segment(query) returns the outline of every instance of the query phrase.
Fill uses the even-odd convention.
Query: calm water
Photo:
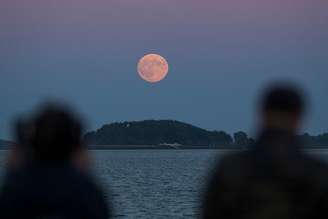
[[[200,193],[206,182],[208,168],[214,164],[216,159],[217,151],[211,150],[139,150],[135,151],[131,150],[117,151],[95,151],[94,154],[96,162],[95,166],[98,175],[103,183],[111,186],[109,187],[116,216],[124,218],[195,218],[198,212],[200,201]]]
[[[199,211],[201,195],[209,173],[218,158],[227,153],[226,151],[208,150],[101,150],[92,152],[95,159],[94,167],[96,175],[110,194],[111,200],[116,218],[197,218]],[[310,153],[323,159],[328,159],[328,150],[318,150]],[[3,166],[3,160],[4,152],[0,152],[0,166]]]

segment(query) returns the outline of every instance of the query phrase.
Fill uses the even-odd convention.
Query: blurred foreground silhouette
[[[89,158],[86,150],[81,140],[82,130],[82,125],[78,119],[69,111],[66,108],[56,104],[48,104],[29,118],[19,119],[16,124],[16,137],[17,145],[13,146],[8,155],[8,164],[5,179],[1,189],[0,198],[0,218],[23,219],[41,218],[62,219],[66,218],[75,219],[105,219],[109,218],[110,214],[107,203],[102,192],[96,184],[91,176],[89,169]]]
[[[305,107],[305,101],[301,90],[290,85],[275,85],[270,88],[261,99],[260,106],[260,132],[254,146],[249,150],[235,154],[228,155],[221,160],[208,186],[203,205],[203,219],[218,218],[223,219],[227,218],[236,219],[242,218],[249,219],[285,219],[320,218],[325,215],[328,204],[328,169],[326,165],[304,153],[300,149],[301,143],[296,136],[297,132],[301,125]]]

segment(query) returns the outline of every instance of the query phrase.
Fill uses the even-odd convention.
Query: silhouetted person
[[[26,219],[105,219],[109,218],[110,214],[107,203],[103,194],[89,174],[87,151],[81,142],[82,126],[78,120],[69,112],[60,106],[50,105],[39,112],[31,119],[17,123],[16,131],[18,143],[12,150],[9,156],[8,170],[0,194],[0,218],[17,219],[15,218]]]
[[[301,123],[305,105],[302,95],[297,89],[290,86],[274,86],[266,92],[261,102],[260,111],[261,129],[255,145],[248,150],[234,154],[228,155],[220,161],[213,177],[208,186],[203,207],[203,218],[237,219],[241,218],[246,219],[287,219],[320,218],[326,216],[328,192],[328,168],[325,164],[304,153],[301,149],[301,145],[296,135]]]

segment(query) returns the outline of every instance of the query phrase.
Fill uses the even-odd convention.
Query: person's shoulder
[[[95,176],[94,176],[88,172],[81,171],[74,168],[70,170],[71,174],[71,178],[74,192],[75,193],[74,198],[78,203],[79,201],[83,207],[84,205],[84,211],[91,215],[95,218],[108,218],[111,212],[109,200],[107,200],[108,193],[104,191],[103,187],[98,182]],[[96,215],[98,217],[94,217]]]
[[[219,178],[222,180],[230,181],[235,182],[244,178],[251,168],[252,154],[250,151],[240,151],[238,152],[233,152],[225,155],[221,158],[219,160],[215,168],[215,175],[214,173],[215,178]]]
[[[94,176],[90,173],[85,171],[82,171],[78,169],[72,167],[67,169],[65,174],[69,180],[70,180],[72,185],[78,190],[82,190],[80,191],[83,192],[93,191],[100,192],[100,187],[97,183],[97,181]]]
[[[230,169],[233,168],[246,168],[252,159],[252,155],[251,151],[240,151],[236,152],[232,152],[224,156],[219,160],[218,165],[219,166],[223,169],[226,168]]]
[[[304,169],[308,171],[306,172],[313,177],[315,178],[313,179],[319,178],[324,179],[324,177],[327,181],[328,183],[328,162],[318,157],[314,157],[313,155],[305,155],[303,160],[304,164]]]

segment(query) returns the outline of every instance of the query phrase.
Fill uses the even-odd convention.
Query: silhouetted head
[[[292,133],[296,133],[300,126],[305,109],[305,102],[302,90],[294,85],[283,84],[281,85],[275,85],[270,87],[265,93],[261,100],[260,106],[262,126],[265,129],[270,128],[283,130],[288,131]]]
[[[76,151],[80,150],[82,146],[81,141],[82,129],[82,125],[72,112],[68,111],[65,107],[56,104],[48,104],[37,113],[30,126],[33,127],[33,133],[30,139],[31,139],[29,147],[30,147],[32,157],[36,160],[67,160],[71,159],[74,155]]]

